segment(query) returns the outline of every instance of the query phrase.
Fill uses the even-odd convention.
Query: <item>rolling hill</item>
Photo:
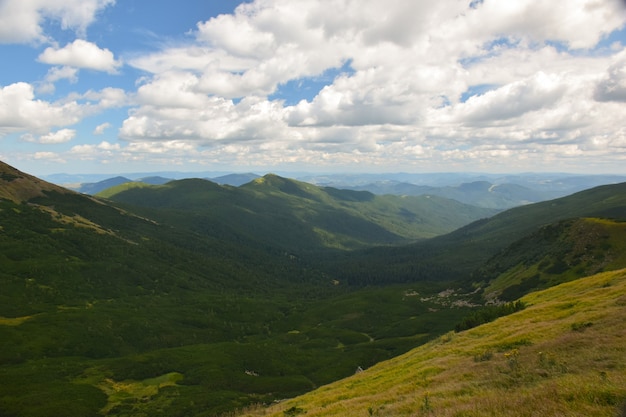
[[[476,329],[457,334],[447,333],[467,316],[481,312],[491,293],[509,299],[525,294],[526,310],[497,320],[493,325],[522,316],[537,306],[530,291],[569,281],[557,293],[564,312],[574,312],[572,318],[548,315],[542,327],[559,322],[574,334],[591,334],[601,340],[605,322],[586,313],[601,312],[608,301],[592,306],[565,289],[588,290],[567,286],[605,278],[578,279],[589,274],[624,268],[624,186],[618,185],[594,189],[541,205],[531,205],[475,222],[444,236],[424,239],[448,221],[482,213],[450,200],[374,196],[370,193],[319,187],[270,174],[240,187],[221,186],[207,180],[182,180],[156,186],[131,182],[111,189],[107,200],[70,192],[0,163],[0,366],[0,416],[176,416],[210,416],[301,394],[354,374],[361,367],[370,375],[379,363],[421,346],[436,346],[441,353],[463,351],[465,345],[452,345],[456,339],[472,341],[459,366],[483,362],[497,371],[508,363],[503,355],[518,348],[520,363],[547,346],[542,335],[529,335],[530,344],[515,345],[515,337],[496,326],[488,336]],[[408,390],[406,408],[418,413],[442,409],[445,388],[428,388],[432,394],[409,390],[388,374],[379,381],[392,392]],[[610,369],[592,368],[605,374],[614,387],[581,395],[607,402],[602,411],[615,406],[624,387]],[[371,401],[359,414],[395,414],[394,400]],[[458,388],[493,401],[493,392],[480,381]],[[317,407],[291,402],[276,410],[286,416]],[[618,275],[599,284],[609,295],[624,288]],[[411,383],[452,375],[427,370]],[[541,371],[557,382],[550,356]],[[569,377],[588,374],[587,368],[576,368]],[[436,363],[457,363],[458,358],[445,356]],[[559,351],[568,354],[571,345],[563,345]],[[511,338],[512,348],[498,345]],[[606,359],[620,370],[623,363]],[[418,244],[399,246],[422,237]],[[575,395],[573,388],[562,395]]]
[[[497,211],[465,205],[455,201],[436,197],[377,196],[371,193],[321,187],[269,174],[238,187],[222,186],[206,180],[192,179],[173,181],[162,186],[149,186],[137,183],[127,183],[104,191],[97,195],[119,204],[145,208],[145,213],[158,217],[167,216],[169,222],[175,222],[199,233],[215,234],[244,240],[298,254],[327,249],[354,249],[379,245],[402,244],[447,233],[474,220],[492,215]]]
[[[471,277],[477,269],[491,258],[517,241],[545,226],[565,220],[586,217],[608,218],[618,221],[626,221],[626,183],[596,187],[557,199],[515,208],[499,213],[491,217],[473,222],[450,233],[408,246],[389,248],[375,248],[353,254],[347,258],[338,258],[329,264],[332,269],[346,271],[340,276],[353,283],[385,283],[430,280],[435,276],[441,279],[467,282],[482,277]],[[377,270],[374,265],[385,264],[387,269],[383,271]]]

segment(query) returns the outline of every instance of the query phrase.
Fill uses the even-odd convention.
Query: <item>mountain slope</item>
[[[479,218],[491,215],[496,211],[464,205],[455,201],[432,197],[377,196],[370,193],[319,187],[270,174],[239,187],[222,186],[200,179],[173,181],[163,186],[150,187],[127,184],[109,189],[99,195],[115,202],[148,210],[154,216],[162,216],[167,213],[169,221],[175,221],[199,233],[218,234],[296,253],[329,249],[352,249],[377,245],[401,244],[445,233]]]
[[[78,190],[82,193],[93,195],[98,193],[108,188],[118,185],[133,181],[131,179],[121,176],[110,178],[105,180],[94,183],[82,183]]]
[[[418,415],[465,416],[505,415],[513,417],[534,415],[551,416],[615,416],[626,399],[626,348],[623,343],[626,333],[623,319],[626,309],[626,269],[592,276],[528,295],[522,299],[528,306],[525,310],[458,334],[450,333],[396,358],[379,364],[351,377],[271,407],[243,412],[242,416],[283,416],[287,415],[326,416],[360,416],[373,415],[414,416]]]
[[[459,291],[454,279],[433,268],[426,282],[418,282],[413,271],[404,285],[353,286],[326,260],[330,255],[351,258],[355,252],[322,250],[312,255],[302,248],[320,248],[318,228],[326,230],[334,245],[348,238],[371,245],[382,228],[384,238],[402,236],[398,225],[410,226],[423,205],[445,218],[448,201],[435,199],[380,199],[368,193],[313,186],[271,175],[238,189],[200,180],[185,180],[158,187],[132,183],[121,188],[144,187],[118,193],[143,206],[109,202],[65,190],[10,169],[0,180],[0,191],[11,197],[0,200],[0,378],[11,383],[0,384],[0,415],[55,416],[215,415],[248,405],[298,395],[398,355],[443,334],[478,307],[481,295],[473,290]],[[518,246],[529,254],[517,256],[514,250],[498,260],[503,269],[493,268],[491,282],[515,285],[519,281],[498,275],[520,264],[532,267],[543,262],[531,249],[538,243],[549,249],[545,254],[574,260],[581,250],[566,244],[567,254],[557,251],[562,244],[601,230],[595,227],[575,233],[577,222],[550,225],[558,233],[533,236],[519,231],[530,240]],[[624,250],[619,223],[602,220],[602,238],[582,240],[592,254],[604,250],[607,267],[616,268],[623,259],[610,253]],[[354,275],[360,285],[368,273],[385,274],[395,280],[397,258],[388,255],[369,265],[356,256],[355,264],[371,268]],[[430,257],[439,262],[439,252],[423,252],[409,259],[408,268],[417,268]],[[460,252],[446,259],[452,268],[468,254]],[[576,268],[593,269],[602,265],[582,259]],[[393,223],[403,207],[406,219]],[[575,327],[589,331],[585,321]],[[387,248],[388,254],[405,248]],[[303,251],[295,257],[292,246]]]
[[[47,182],[18,170],[0,161],[0,199],[6,199],[18,203],[23,202],[35,197],[42,196],[48,191],[55,191],[59,193],[69,193],[69,191],[63,188]]]
[[[1,189],[35,197],[18,201],[0,199],[0,377],[11,384],[0,384],[0,415],[35,416],[212,415],[254,402],[294,396],[352,373],[358,365],[368,366],[403,352],[438,335],[466,314],[468,308],[439,308],[436,302],[423,302],[415,295],[421,286],[380,289],[352,289],[296,257],[219,234],[190,232],[187,228],[163,221],[130,209],[123,210],[87,196],[54,187],[24,175],[21,189],[12,181],[2,179]],[[202,201],[214,191],[225,192],[229,190],[206,181],[182,181],[189,203],[197,190]],[[203,219],[188,211],[181,211],[191,224]]]
[[[487,298],[498,297],[504,300],[514,300],[533,290],[545,288],[603,271],[608,271],[626,267],[626,222],[595,218],[579,218],[563,221],[542,227],[536,232],[514,243],[499,253],[473,273],[473,279],[485,286],[485,294]]]
[[[506,209],[547,199],[551,195],[516,184],[493,184],[487,181],[477,181],[461,184],[457,186],[442,186],[438,187],[413,184],[395,181],[381,181],[379,182],[360,186],[346,187],[350,189],[368,191],[378,194],[413,195],[429,195],[452,199],[463,203],[480,207],[499,209]]]
[[[420,280],[429,280],[434,277],[450,280],[470,280],[473,272],[489,259],[515,242],[535,232],[541,227],[564,220],[585,217],[609,218],[619,221],[626,221],[626,183],[602,186],[557,199],[510,209],[486,219],[476,221],[447,234],[408,246],[393,248],[376,248],[356,254],[349,259],[339,259],[330,267],[343,270],[343,279],[356,283],[366,280],[370,283],[406,282]],[[385,270],[378,270],[376,265],[385,265]]]

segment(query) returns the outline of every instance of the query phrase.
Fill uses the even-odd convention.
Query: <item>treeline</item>
[[[500,305],[488,306],[482,308],[472,313],[466,317],[459,323],[455,327],[455,331],[459,332],[470,329],[495,320],[498,318],[523,310],[526,306],[522,301],[518,300],[518,301],[508,303]]]

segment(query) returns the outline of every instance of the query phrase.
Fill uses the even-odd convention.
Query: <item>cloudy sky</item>
[[[117,173],[163,171],[229,171],[262,173],[279,170],[333,172],[437,172],[441,171],[508,172],[539,171],[626,173],[626,6],[623,0],[439,0],[252,0],[0,0],[0,160],[37,176],[52,173]]]

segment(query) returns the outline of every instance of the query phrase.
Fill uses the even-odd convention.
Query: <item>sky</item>
[[[233,0],[0,0],[0,160],[30,174],[183,171],[275,172],[284,170],[318,172],[519,172],[626,173],[626,4],[624,0],[436,0],[255,0],[244,2]]]

